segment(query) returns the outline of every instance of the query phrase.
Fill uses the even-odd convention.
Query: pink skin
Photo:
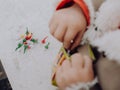
[[[54,12],[54,13],[51,19],[49,24],[50,32],[53,36],[54,37],[58,40],[63,43],[64,47],[67,49],[73,49],[80,44],[81,39],[83,35],[87,25],[86,19],[80,7],[76,4],[73,5],[73,6],[59,10]],[[74,40],[73,44],[71,46],[71,40]]]
[[[80,54],[74,54],[71,58],[71,63],[69,60],[65,60],[62,65],[62,66],[58,68],[56,75],[56,79],[57,85],[58,85],[60,89],[64,90],[64,89],[72,84],[75,84],[79,82],[85,82],[83,83],[88,82],[89,82],[93,80],[94,79],[94,75],[92,65],[92,60],[87,56],[83,56]]]

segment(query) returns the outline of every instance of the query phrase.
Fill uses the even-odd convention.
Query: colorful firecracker
[[[26,33],[21,35],[20,38],[20,42],[18,44],[16,49],[14,50],[16,51],[21,48],[24,48],[24,52],[25,54],[26,50],[31,49],[31,48],[34,44],[38,43],[38,39],[33,38],[33,33],[29,32],[27,27]],[[49,49],[50,42],[47,42],[47,40],[48,36],[45,37],[40,41],[44,46],[45,49]]]
[[[50,42],[48,42],[46,41],[48,37],[47,35],[46,37],[41,40],[41,43],[45,45],[44,47],[45,49],[49,49]],[[47,44],[46,45],[46,43],[47,43]]]
[[[44,44],[46,43],[46,39],[49,37],[47,35],[45,38],[44,37],[42,41],[41,39],[41,43]]]
[[[45,49],[48,49],[50,44],[50,42],[49,42],[45,45]]]
[[[25,54],[26,50],[30,49],[32,45],[38,43],[38,40],[34,38],[33,37],[33,33],[29,32],[28,29],[27,29],[25,34],[20,36],[22,37],[20,38],[21,40],[19,44],[18,42],[17,48],[14,50],[16,51],[21,48],[23,47],[24,48],[24,52]]]

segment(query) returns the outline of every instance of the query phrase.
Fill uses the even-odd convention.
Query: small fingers
[[[58,24],[54,18],[53,17],[50,21],[49,26],[50,32],[53,36],[54,34],[54,33],[57,28]]]
[[[80,44],[83,34],[82,32],[79,32],[76,37],[75,36],[74,43],[72,45],[71,50],[72,50],[79,45],[80,45]]]
[[[63,73],[61,69],[63,68],[59,67],[56,73],[56,79],[55,77],[56,81],[56,82],[58,86],[58,87],[63,88],[65,87],[63,75],[62,77],[62,73]]]
[[[69,27],[65,35],[63,44],[66,49],[69,49],[71,45],[71,40],[75,40],[74,39],[77,34],[77,32],[73,30],[70,30]]]
[[[54,17],[52,16],[48,23],[49,28],[50,28],[52,23],[53,23]]]
[[[66,25],[65,25],[61,23],[60,23],[56,29],[54,34],[53,35],[56,39],[62,42],[63,42],[65,34],[67,29]]]
[[[61,66],[63,71],[66,71],[70,69],[71,67],[71,62],[69,60],[65,60],[62,65],[63,66]]]
[[[85,64],[84,62],[84,66],[87,70],[87,68],[92,68],[93,64],[92,66],[92,61],[89,56],[86,56],[85,54],[84,58]]]
[[[72,67],[76,67],[77,69],[80,68],[78,69],[83,68],[84,64],[84,59],[81,54],[75,54],[71,57],[72,61]]]
[[[84,69],[86,73],[86,75],[90,75],[88,76],[90,77],[86,76],[87,81],[92,81],[94,78],[94,74],[92,61],[90,58],[91,57],[85,56],[84,57],[85,62]]]
[[[78,76],[80,77],[78,73],[78,70],[74,69],[76,68],[71,68],[69,71],[69,75],[68,73],[69,77],[68,75],[69,79],[68,81],[70,81],[68,82],[72,84],[77,83],[78,79],[79,81]]]

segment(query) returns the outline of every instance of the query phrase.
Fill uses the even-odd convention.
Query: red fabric
[[[58,10],[65,7],[67,5],[65,4],[72,3],[74,2],[71,0],[61,0],[61,1],[58,5],[56,9],[57,10]]]
[[[87,6],[83,0],[62,0],[58,5],[56,9],[57,10],[61,9],[62,8],[66,7],[67,4],[77,3],[81,8],[86,18],[88,25],[90,24],[90,18],[89,11]]]

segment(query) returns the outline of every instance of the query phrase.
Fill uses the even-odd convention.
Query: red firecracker
[[[47,43],[46,42],[46,39],[49,37],[47,36],[40,42],[43,44]]]
[[[26,40],[30,40],[32,37],[32,33],[29,33],[25,38]]]

